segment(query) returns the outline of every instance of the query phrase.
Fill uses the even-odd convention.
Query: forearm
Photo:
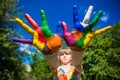
[[[83,57],[84,51],[84,49],[81,49],[81,50],[77,48],[74,47],[73,49],[73,47],[71,48],[72,52],[72,56],[73,60],[72,58],[72,64],[75,66],[81,65]]]
[[[56,53],[48,55],[46,55],[48,62],[50,65],[50,67],[55,68],[57,68],[60,64],[57,57],[57,51]]]

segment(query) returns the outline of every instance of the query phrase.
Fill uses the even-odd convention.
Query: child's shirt
[[[68,72],[64,72],[66,71],[60,66],[59,68],[58,66],[57,73],[57,80],[80,80],[80,75],[78,71],[76,70],[74,66],[72,66]]]

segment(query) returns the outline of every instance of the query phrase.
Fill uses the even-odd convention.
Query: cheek
[[[73,57],[69,56],[69,59],[72,60],[72,58]]]

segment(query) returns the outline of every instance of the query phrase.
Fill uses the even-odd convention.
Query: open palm
[[[70,47],[74,46],[78,46],[80,48],[84,48],[82,49],[86,48],[86,47],[91,40],[91,39],[97,35],[101,34],[111,29],[113,27],[109,26],[108,26],[99,30],[93,31],[92,30],[92,29],[96,24],[100,18],[102,14],[102,11],[99,11],[92,21],[90,21],[92,22],[88,24],[88,22],[90,18],[91,13],[93,8],[93,6],[90,6],[82,22],[80,22],[78,15],[78,10],[76,5],[74,5],[73,10],[73,18],[74,24],[73,29],[70,33],[68,30],[68,27],[66,22],[62,22],[62,26],[64,30],[63,29],[64,33],[64,38],[66,42]]]
[[[58,51],[58,49],[62,44],[62,39],[59,35],[55,34],[52,33],[49,28],[48,25],[45,13],[42,9],[41,11],[42,26],[41,28],[39,25],[29,16],[31,15],[25,14],[25,16],[26,18],[35,30],[34,30],[31,28],[21,20],[18,18],[15,19],[16,22],[22,26],[20,27],[22,27],[29,33],[33,36],[33,39],[27,39],[13,38],[13,40],[17,42],[31,44],[33,45],[45,54],[46,54],[46,55],[51,53],[51,54]]]

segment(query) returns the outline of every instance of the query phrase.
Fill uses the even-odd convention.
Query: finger
[[[94,32],[94,35],[98,35],[108,31],[109,30],[113,29],[112,28],[111,26],[107,26],[107,27],[101,29]]]
[[[42,27],[41,28],[44,35],[49,38],[49,36],[50,38],[53,34],[49,28],[48,25],[46,17],[44,10],[41,10],[41,14],[42,22]]]
[[[37,47],[40,51],[43,50],[44,46],[45,46],[43,42],[38,42],[38,37],[39,37],[37,33],[38,32],[35,32],[33,38],[33,43],[32,44]]]
[[[46,39],[41,30],[40,26],[33,20],[29,14],[25,14],[26,19],[27,19],[30,23],[37,32],[39,37],[38,40],[41,40],[39,41],[44,42]]]
[[[74,23],[75,23],[79,22],[78,11],[77,5],[74,5],[73,10],[73,19]]]
[[[99,11],[95,17],[89,25],[90,26],[86,26],[90,28],[88,29],[91,30],[96,24],[102,15],[103,12],[101,11]]]
[[[16,42],[24,43],[28,44],[32,44],[32,40],[30,39],[24,39],[16,38],[11,39]]]
[[[111,26],[108,26],[104,28],[96,31],[92,33],[88,33],[86,36],[85,41],[84,39],[84,44],[82,48],[84,48],[88,45],[92,38],[96,36],[97,35],[101,34],[108,31],[109,30],[113,29],[112,28]]]
[[[67,23],[63,22],[62,21],[63,32],[64,38],[68,46],[74,46],[76,43],[75,37],[72,32],[68,32],[68,28]]]
[[[26,24],[21,20],[22,19],[17,18],[15,20],[20,26],[21,24],[21,28],[22,27],[28,32],[32,35],[34,34],[34,30],[33,30]]]
[[[65,34],[66,33],[68,32],[68,27],[67,23],[63,21],[62,23],[63,31],[64,36]]]
[[[56,33],[61,37],[63,37],[63,33],[62,22],[60,20],[57,25]]]
[[[78,47],[85,49],[88,44],[95,35],[91,32],[87,33],[86,35],[82,35],[84,36],[79,40],[78,39],[76,43]]]
[[[74,24],[74,28],[79,31],[83,31],[84,29],[84,27],[80,24],[78,14],[78,10],[77,5],[74,5],[73,10],[73,18]]]
[[[48,26],[48,24],[46,16],[44,10],[41,10],[41,16],[42,22],[42,26]]]
[[[84,35],[81,39],[76,41],[76,45],[81,48],[84,46],[84,42],[86,38]]]
[[[25,14],[25,16],[26,18],[33,27],[35,30],[39,29],[39,25],[35,22],[29,14]]]
[[[82,22],[83,24],[87,24],[90,18],[93,8],[93,6],[89,6],[88,10]]]

